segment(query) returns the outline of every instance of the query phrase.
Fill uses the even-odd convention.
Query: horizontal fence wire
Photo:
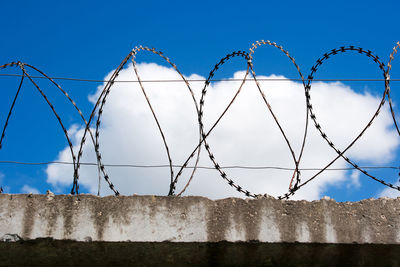
[[[375,79],[361,78],[357,79],[341,78],[329,78],[325,79],[313,79],[313,81],[332,82],[384,82],[386,79]],[[111,80],[88,79],[84,78],[58,77],[48,77],[54,80],[60,80],[80,82],[106,83],[110,82]],[[153,79],[151,80],[140,80],[140,82],[145,83],[180,83],[185,81],[177,79]],[[258,81],[296,81],[301,82],[304,80],[297,78],[257,78]],[[229,78],[224,79],[211,79],[210,82],[242,82],[244,79]],[[113,80],[113,83],[139,83],[139,80]],[[17,74],[0,74],[0,77],[29,77],[23,75]],[[204,83],[207,79],[186,79],[187,82],[200,82]],[[30,76],[31,78],[40,79],[47,79],[46,77],[40,76]],[[399,82],[400,79],[389,79],[389,82]],[[252,81],[254,80],[248,77],[247,81]]]
[[[238,169],[257,170],[261,170],[270,169],[275,170],[294,171],[295,168],[276,166],[254,166],[232,165],[228,165],[226,166],[220,166],[221,169]],[[67,165],[73,165],[73,162],[61,161],[34,162],[15,161],[0,160],[0,164],[30,165],[48,165],[52,164]],[[138,168],[168,168],[171,166],[167,164],[153,164],[149,165],[137,164],[122,164],[102,163],[105,167]],[[360,168],[367,169],[385,169],[400,170],[400,167],[392,166],[360,166]],[[200,169],[213,170],[216,168],[212,166],[187,166],[184,168],[191,169],[196,168]],[[349,167],[345,168],[328,168],[325,170],[330,171],[356,170],[356,167]],[[304,171],[318,171],[323,170],[320,168],[308,168],[304,167],[297,170]],[[95,162],[81,162],[80,164],[84,166],[93,166],[97,167],[98,164]],[[172,167],[177,168],[182,168],[184,165],[179,165],[173,164]]]
[[[151,168],[169,168],[170,175],[170,182],[168,195],[180,196],[188,187],[195,176],[197,169],[215,169],[229,186],[248,197],[258,198],[268,196],[253,193],[238,184],[225,170],[232,169],[243,169],[256,170],[269,169],[291,171],[291,177],[287,192],[277,198],[281,199],[288,199],[298,191],[326,171],[335,171],[358,170],[367,177],[387,187],[400,191],[400,186],[391,183],[382,177],[375,176],[367,171],[381,169],[392,169],[398,171],[400,167],[392,166],[359,166],[344,154],[359,140],[375,121],[386,102],[388,102],[395,127],[400,137],[400,131],[394,110],[390,90],[390,82],[398,82],[400,79],[390,79],[390,72],[393,60],[400,46],[400,41],[395,45],[386,65],[379,57],[369,50],[354,46],[343,46],[330,50],[317,59],[309,74],[305,76],[293,57],[280,45],[274,42],[261,40],[252,44],[248,51],[235,51],[221,58],[209,73],[206,79],[187,79],[173,62],[160,51],[146,46],[139,46],[132,49],[115,70],[108,80],[102,80],[49,76],[37,68],[29,64],[18,61],[1,65],[0,69],[14,67],[20,70],[20,74],[1,73],[0,77],[19,77],[20,82],[5,121],[0,140],[0,150],[5,139],[6,131],[23,84],[29,81],[35,87],[51,110],[63,132],[68,143],[72,161],[24,162],[6,160],[0,161],[1,164],[38,165],[61,164],[73,166],[71,194],[79,194],[79,175],[81,166],[96,166],[98,171],[99,186],[98,195],[100,191],[100,180],[104,179],[116,196],[120,194],[107,172],[106,168],[110,167]],[[293,167],[271,166],[222,166],[214,155],[210,144],[207,139],[211,133],[230,109],[246,82],[254,82],[265,105],[265,109],[272,118],[282,136],[293,161]],[[123,164],[104,164],[100,148],[101,120],[108,97],[115,83],[134,83],[138,84],[155,121],[168,159],[168,164],[155,165]],[[384,90],[380,101],[372,117],[358,135],[343,150],[339,150],[328,137],[320,123],[317,115],[313,108],[312,85],[314,81],[333,82],[349,81],[354,82],[384,82]],[[191,151],[185,162],[179,165],[173,163],[169,144],[147,92],[145,85],[150,83],[184,83],[196,109],[198,120],[198,143]],[[295,151],[271,105],[260,83],[264,81],[295,81],[303,84],[306,115],[300,151]],[[319,79],[314,77],[322,65],[331,58],[342,53],[360,54],[373,62],[382,75],[383,79]],[[299,74],[299,78],[261,78],[257,76],[253,62],[255,51],[262,46],[267,46],[277,49],[287,57]],[[73,147],[70,136],[57,110],[56,103],[52,103],[40,86],[36,83],[34,79],[46,79],[66,97],[79,115],[85,128],[77,150]],[[235,94],[216,121],[209,129],[205,131],[203,117],[207,93],[211,82],[240,82]],[[308,128],[312,123],[320,135],[337,155],[330,162],[322,167],[306,168],[302,166],[302,160],[307,139]],[[89,116],[85,117],[75,102],[55,80],[83,82],[104,83],[104,87],[99,95]],[[155,79],[141,80],[136,61],[136,57],[141,53],[152,53],[162,58],[179,75],[181,79]],[[214,79],[215,75],[222,66],[233,58],[239,58],[246,62],[247,68],[243,79]],[[97,162],[82,162],[82,157],[86,141],[92,142]],[[127,64],[132,64],[134,71],[133,80],[118,80],[118,76]],[[181,191],[176,193],[176,186],[185,169],[191,169],[190,174]],[[199,166],[200,152],[203,147],[206,151],[213,166]],[[190,83],[199,82],[204,83],[201,93],[200,99],[196,99]],[[349,164],[349,168],[334,168],[333,164],[339,159],[343,159]],[[309,177],[300,174],[304,171],[318,171]]]

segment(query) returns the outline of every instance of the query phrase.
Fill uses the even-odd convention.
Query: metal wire
[[[185,169],[191,169],[187,181],[177,195],[182,195],[188,187],[193,179],[197,169],[216,169],[220,175],[231,187],[249,197],[257,198],[263,195],[250,192],[237,183],[225,171],[229,169],[251,169],[255,170],[268,169],[291,171],[288,192],[277,198],[287,199],[294,195],[297,191],[326,171],[358,170],[366,176],[383,185],[400,191],[400,186],[396,186],[367,172],[366,169],[392,169],[399,170],[399,167],[385,166],[359,166],[351,160],[345,154],[364,134],[373,123],[385,103],[387,97],[395,126],[400,136],[400,130],[397,122],[390,92],[390,81],[400,81],[400,79],[391,79],[389,74],[394,57],[400,47],[400,42],[397,43],[389,57],[387,67],[372,51],[353,46],[345,46],[331,50],[318,59],[307,77],[303,75],[294,58],[281,46],[273,42],[261,40],[254,43],[248,51],[238,51],[230,53],[221,59],[213,68],[206,79],[186,79],[174,63],[160,51],[144,46],[135,47],[124,59],[112,74],[109,80],[96,80],[48,76],[38,69],[26,63],[16,62],[1,65],[0,69],[11,67],[20,67],[22,74],[0,74],[3,77],[15,76],[21,78],[18,87],[7,115],[0,140],[0,150],[3,145],[7,128],[18,97],[22,91],[25,77],[31,82],[47,103],[63,131],[71,154],[72,162],[40,162],[34,163],[10,161],[0,161],[0,163],[32,165],[59,164],[73,164],[73,178],[71,194],[79,194],[79,173],[81,165],[98,166],[99,184],[102,176],[116,196],[120,193],[115,187],[106,171],[106,167],[163,168],[170,168],[170,182],[168,195],[174,195],[180,177]],[[269,166],[221,166],[212,152],[210,144],[207,138],[220,122],[233,105],[244,85],[247,81],[254,81],[266,108],[267,114],[272,117],[285,142],[293,160],[293,167]],[[116,82],[138,83],[161,136],[168,160],[168,165],[103,164],[100,149],[101,120],[107,98]],[[312,81],[379,81],[384,82],[384,89],[380,103],[367,124],[355,138],[343,149],[338,149],[323,129],[314,110],[311,96]],[[199,141],[187,158],[182,164],[174,164],[163,128],[146,90],[145,85],[153,82],[160,83],[169,83],[184,82],[193,101],[199,126]],[[305,91],[305,109],[304,130],[300,149],[295,151],[286,133],[274,111],[262,87],[261,81],[301,81]],[[332,57],[344,53],[357,53],[367,57],[377,65],[383,75],[383,79],[319,79],[313,78],[323,64]],[[33,79],[46,79],[56,86],[70,102],[79,114],[85,126],[84,132],[76,155],[70,138],[62,120],[56,110],[54,105]],[[280,50],[292,63],[299,74],[300,79],[274,78],[258,78],[253,61],[256,49],[262,46],[271,46]],[[207,131],[204,127],[204,113],[207,90],[211,82],[229,82],[233,81],[240,82],[235,94],[217,119]],[[301,167],[301,161],[307,139],[309,120],[310,118],[321,136],[337,154],[327,165],[321,168],[307,168]],[[53,81],[57,79],[62,80],[88,82],[101,82],[105,84],[87,120],[67,92]],[[142,80],[137,66],[136,59],[138,52],[147,51],[163,58],[180,76],[181,80]],[[232,59],[237,57],[242,59],[247,69],[242,79],[214,79],[215,75],[221,67]],[[96,163],[86,162],[81,162],[87,134],[91,137],[96,155]],[[116,80],[119,74],[129,61],[132,64],[136,80]],[[205,148],[214,167],[198,166],[202,145]],[[189,82],[205,82],[198,102],[195,97]],[[350,164],[350,168],[332,168],[332,165],[341,157]],[[305,179],[303,171],[317,171],[317,173]],[[27,67],[41,74],[35,77],[27,72]],[[92,123],[95,123],[94,134],[92,132]],[[178,172],[174,175],[174,168],[179,168]],[[194,164],[189,165],[193,160]]]
[[[61,118],[56,111],[54,106],[43,91],[33,79],[32,76],[27,73],[26,68],[27,67],[37,72],[43,76],[35,76],[49,80],[52,84],[56,86],[59,91],[68,99],[75,109],[79,114],[84,123],[87,124],[87,123],[81,111],[66,91],[61,88],[53,79],[48,76],[43,72],[37,68],[29,64],[20,62],[13,62],[6,64],[0,66],[0,70],[9,67],[19,67],[23,74],[15,96],[12,104],[9,110],[6,121],[3,127],[2,134],[0,141],[0,149],[2,148],[2,144],[4,139],[9,120],[11,116],[16,101],[19,95],[24,78],[27,77],[39,92],[45,100],[51,109],[53,113],[56,117],[64,133],[68,143],[73,161],[74,169],[74,174],[77,172],[76,158],[73,149],[73,147],[68,134],[64,126]],[[93,133],[89,131],[93,144],[94,142]],[[97,155],[97,149],[95,149]]]
[[[313,81],[332,82],[340,81],[353,82],[373,82],[386,81],[383,79],[370,79],[366,78],[362,79],[336,78],[329,78],[327,79],[313,79]],[[60,77],[50,77],[51,79],[56,80],[61,80],[83,82],[106,83],[111,80],[88,79],[82,78]],[[186,81],[175,79],[155,79],[153,80],[141,80],[140,83],[177,83],[184,82]],[[302,79],[294,78],[256,78],[260,81],[302,81]],[[213,79],[209,82],[239,82],[243,79],[228,78],[226,79]],[[139,83],[139,80],[114,80],[114,83]],[[24,77],[24,75],[14,74],[0,74],[0,77]],[[186,79],[187,82],[200,82],[204,83],[207,79]],[[45,79],[45,77],[39,76],[31,76],[29,77],[39,79]],[[399,82],[400,79],[390,79],[391,82]],[[249,81],[254,81],[250,77]]]
[[[295,171],[296,168],[285,167],[275,166],[254,166],[232,165],[226,166],[220,166],[221,169],[237,169],[260,170],[264,170],[268,169],[290,171]],[[61,161],[34,162],[13,161],[6,160],[0,160],[0,164],[6,164],[29,165],[48,165],[52,164],[67,165],[73,165],[73,162]],[[105,163],[104,166],[109,167],[139,168],[170,168],[170,164],[153,164],[149,165],[131,164],[109,164]],[[392,166],[360,166],[360,168],[367,169],[387,169],[400,170],[400,167]],[[186,169],[192,169],[196,168],[198,169],[215,170],[215,166],[185,166]],[[346,168],[328,168],[325,170],[330,171],[357,170],[353,167],[348,167]],[[323,170],[320,168],[298,168],[298,170],[303,171],[316,171]],[[81,162],[80,165],[89,166],[97,166],[99,163],[91,162]],[[180,168],[184,167],[184,165],[171,165],[175,168]]]
[[[385,102],[386,96],[389,90],[387,78],[387,73],[384,64],[378,59],[380,58],[376,56],[369,50],[365,50],[360,47],[349,46],[347,47],[341,47],[338,49],[333,49],[329,52],[324,54],[322,58],[319,58],[311,69],[311,73],[308,77],[308,82],[305,87],[306,91],[307,105],[310,112],[310,116],[313,121],[316,128],[320,133],[323,139],[325,139],[328,145],[339,155],[335,158],[321,170],[316,174],[301,184],[290,190],[290,191],[280,198],[288,198],[292,195],[299,189],[314,179],[319,175],[327,168],[333,164],[337,159],[342,158],[345,160],[355,168],[374,180],[386,186],[400,191],[400,186],[396,186],[372,175],[351,161],[348,157],[344,156],[344,153],[352,147],[361,137],[372,124],[378,115]],[[374,61],[382,72],[385,79],[385,89],[381,100],[377,109],[370,120],[356,138],[342,151],[337,148],[333,142],[329,139],[327,134],[323,131],[321,126],[317,119],[311,101],[311,84],[313,79],[313,75],[317,72],[318,69],[326,60],[335,55],[347,52],[349,51],[356,52],[366,56]]]

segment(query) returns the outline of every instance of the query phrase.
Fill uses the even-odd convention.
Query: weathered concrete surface
[[[359,243],[396,244],[400,243],[400,199],[372,199],[355,202],[338,203],[328,199],[310,202],[304,201],[282,201],[271,198],[263,199],[246,199],[230,198],[213,201],[203,197],[111,196],[101,198],[90,195],[73,196],[69,195],[13,195],[1,194],[0,199],[0,236],[7,234],[19,234],[24,240],[48,237],[56,239],[69,239],[81,241],[117,241],[150,242],[170,241],[177,242],[202,242],[235,241],[330,243]]]

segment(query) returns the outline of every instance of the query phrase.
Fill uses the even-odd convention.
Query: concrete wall
[[[311,202],[303,201],[282,201],[271,198],[263,199],[246,199],[230,198],[213,201],[203,197],[120,196],[98,197],[90,195],[71,196],[67,195],[14,195],[0,194],[0,237],[6,234],[17,234],[24,239],[31,239],[49,237],[56,239],[69,239],[81,241],[123,241],[158,242],[162,241],[183,242],[248,241],[275,242],[358,243],[395,244],[400,243],[400,199],[370,199],[357,202],[338,203],[329,199]]]

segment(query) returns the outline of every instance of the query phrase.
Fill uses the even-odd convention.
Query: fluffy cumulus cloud
[[[38,194],[40,193],[39,190],[35,188],[25,184],[21,189],[21,193],[29,193]]]
[[[9,193],[11,191],[9,186],[5,185],[4,185],[3,181],[4,181],[5,176],[4,174],[0,172],[0,187],[3,191],[3,193]]]
[[[385,197],[396,198],[400,197],[400,192],[396,190],[394,190],[390,188],[386,188],[380,192],[378,196],[379,197]],[[397,182],[393,185],[397,186],[400,186],[400,182]]]
[[[233,105],[210,135],[208,139],[212,152],[221,166],[265,166],[294,167],[293,159],[284,139],[261,97],[254,81],[248,81]],[[103,112],[100,136],[100,150],[105,164],[124,164],[151,165],[168,164],[166,153],[160,134],[138,83],[116,83],[112,88]],[[342,83],[329,83],[315,82],[312,88],[312,99],[317,116],[324,130],[339,149],[345,148],[371,118],[379,103],[379,97],[367,93],[363,94],[357,93]],[[199,133],[196,109],[192,98],[184,83],[144,83],[147,93],[164,132],[174,164],[181,165],[198,143]],[[269,81],[260,83],[297,156],[302,143],[306,114],[304,90],[301,84],[293,81]],[[391,160],[398,145],[397,133],[393,129],[390,114],[386,107],[359,142],[347,152],[348,156],[358,162],[384,163]],[[116,187],[122,194],[155,194],[166,195],[169,189],[170,173],[169,168],[106,167],[107,171]],[[287,192],[292,171],[269,169],[255,170],[231,168],[226,170],[227,175],[244,188],[255,193],[266,193],[276,196]],[[221,178],[216,170],[198,169],[185,195],[200,195],[212,198],[221,198],[231,196],[241,196]],[[213,82],[207,92],[204,108],[204,124],[207,131],[223,111],[241,83],[234,81]],[[336,155],[310,122],[306,144],[301,163],[302,168],[321,168],[331,161]],[[358,174],[345,171],[327,171],[305,186],[294,197],[300,199],[317,199],[328,186],[348,182],[355,188],[360,187]],[[143,63],[138,65],[141,80],[173,80],[180,78],[173,69],[152,63]],[[50,165],[47,170],[48,182],[58,189],[71,186],[73,169],[69,165]],[[82,166],[80,173],[80,185],[96,194],[98,186],[98,175],[96,166]],[[88,137],[82,162],[95,162],[95,157]],[[129,66],[120,73],[118,80],[136,80],[133,67]],[[74,143],[78,145],[84,129],[74,126],[69,130]],[[191,170],[187,169],[178,180],[177,193],[181,190],[188,180]],[[203,146],[199,166],[213,166]],[[194,81],[191,86],[199,103],[202,84]],[[59,153],[58,160],[65,161],[72,160],[67,147]],[[305,180],[313,175],[316,171],[303,171],[301,179]],[[92,104],[96,101],[103,87],[99,87],[97,93],[89,97]],[[100,194],[111,194],[103,181]],[[333,167],[348,167],[343,160],[338,160]],[[237,71],[232,78],[243,78],[245,72]],[[187,79],[205,79],[194,74]],[[285,78],[273,75],[258,78]]]

